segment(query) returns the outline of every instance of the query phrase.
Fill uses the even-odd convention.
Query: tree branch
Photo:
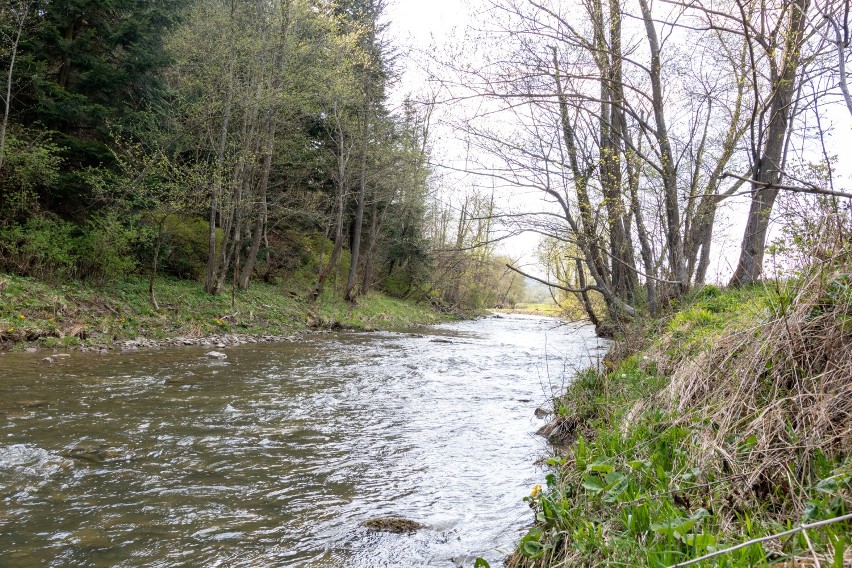
[[[813,187],[810,188],[775,184],[767,182],[760,182],[753,179],[740,176],[727,172],[725,172],[720,179],[729,177],[733,178],[769,189],[776,189],[794,192],[834,196],[844,198],[852,198],[852,193],[829,190]]]
[[[590,285],[577,289],[571,288],[544,280],[524,272],[519,269],[514,267],[507,263],[505,267],[521,275],[553,288],[560,289],[572,293],[584,293],[590,291],[594,291],[601,292],[601,290],[598,286]]]

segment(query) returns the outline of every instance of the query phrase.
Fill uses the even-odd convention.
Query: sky
[[[394,95],[399,102],[406,94],[429,89],[428,71],[424,69],[431,57],[440,58],[443,51],[459,43],[469,27],[483,27],[483,18],[476,15],[488,4],[487,0],[389,0],[386,15],[393,44],[405,54],[402,74]],[[719,283],[725,283],[732,273],[739,254],[739,246],[748,210],[748,197],[728,199],[719,210],[712,255],[715,260],[711,266],[708,278]],[[839,185],[836,189],[852,190],[852,121],[842,104],[828,113],[828,120],[836,124],[835,134],[828,139],[829,153],[838,155]],[[446,124],[436,123],[432,139],[435,160],[440,163],[458,162],[466,148],[456,132]],[[538,235],[526,234],[501,242],[501,251],[516,259],[529,271],[537,275],[543,275],[543,268],[535,266],[535,250],[539,240]],[[502,200],[504,207],[515,209],[525,204],[532,209],[541,209],[541,199],[537,195],[512,198],[503,193]],[[468,189],[475,181],[468,177],[450,174],[448,178],[457,191]],[[437,113],[448,119],[466,111],[464,104],[456,103],[440,109]],[[770,241],[777,233],[777,228],[770,235]],[[479,180],[478,184],[487,184],[486,180]],[[446,199],[452,200],[451,193]]]

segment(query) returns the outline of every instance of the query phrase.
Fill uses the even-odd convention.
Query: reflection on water
[[[532,434],[541,424],[532,414],[573,370],[604,352],[590,328],[532,316],[501,316],[404,332],[313,336],[296,343],[248,345],[227,350],[227,361],[207,360],[199,347],[107,355],[74,354],[48,367],[32,354],[0,354],[0,566],[303,566],[408,567],[470,565],[477,554],[497,563],[532,519],[522,499],[543,474],[533,464],[544,443]],[[399,515],[427,524],[429,528],[412,535],[375,534],[359,526],[360,521],[382,515]]]

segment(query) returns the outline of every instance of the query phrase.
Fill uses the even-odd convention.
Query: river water
[[[533,519],[523,499],[544,474],[534,463],[546,449],[534,431],[543,424],[532,415],[574,370],[603,355],[604,342],[594,337],[592,328],[536,316],[504,315],[401,332],[321,334],[290,343],[245,345],[226,349],[226,361],[209,360],[203,348],[189,347],[104,355],[73,353],[51,365],[40,363],[45,354],[0,354],[0,567],[68,566],[435,567],[470,566],[479,554],[496,566]],[[428,526],[413,534],[373,533],[359,523],[384,515],[404,516]]]

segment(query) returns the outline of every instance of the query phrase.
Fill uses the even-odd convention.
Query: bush
[[[39,208],[38,192],[54,187],[59,179],[59,170],[63,160],[59,156],[61,148],[46,140],[49,133],[25,129],[9,134],[6,139],[5,158],[0,178],[0,217],[7,220],[18,219]]]
[[[101,283],[132,273],[136,268],[136,262],[130,253],[131,243],[137,233],[120,222],[116,214],[106,214],[94,217],[81,227],[49,215],[34,216],[23,223],[12,223],[0,229],[0,268],[11,273],[51,280],[75,278],[89,279]]]
[[[168,217],[164,223],[163,230],[163,243],[160,257],[163,271],[181,278],[199,280],[203,279],[205,273],[208,254],[208,239],[209,223],[203,219],[173,214]],[[221,246],[221,229],[217,229],[217,241]],[[156,226],[152,230],[156,234]]]
[[[23,224],[13,223],[0,230],[0,266],[4,271],[26,276],[32,276],[45,279],[59,279],[73,277],[75,270],[74,235],[75,229],[73,225],[54,217],[45,215],[32,217]]]
[[[75,246],[77,269],[77,276],[82,279],[88,279],[101,283],[133,273],[137,267],[136,261],[130,253],[132,244],[137,234],[135,230],[121,222],[116,213],[109,212],[95,217],[86,222],[81,235],[76,239]]]

